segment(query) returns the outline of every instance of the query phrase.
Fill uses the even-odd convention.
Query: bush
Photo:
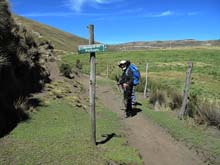
[[[76,64],[76,68],[80,70],[82,70],[82,66],[83,67],[79,59],[77,59]]]
[[[171,102],[170,102],[169,106],[172,110],[177,109],[179,109],[180,108],[182,104],[183,96],[180,94],[174,91],[175,92],[170,93]]]
[[[201,105],[197,105],[197,115],[208,123],[209,125],[216,126],[219,128],[220,128],[220,104],[216,102],[212,102],[207,100],[205,100],[199,103]]]
[[[61,73],[66,77],[69,78],[73,78],[72,66],[71,68],[70,64],[61,64],[59,68]]]

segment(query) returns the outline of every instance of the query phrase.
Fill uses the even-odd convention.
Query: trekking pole
[[[121,110],[125,110],[126,109],[125,104],[124,92],[124,88],[123,90],[122,85],[121,86],[120,84],[121,88],[119,87],[121,95],[121,99],[119,100],[121,100],[120,107]]]
[[[116,86],[118,90],[122,96],[123,97],[119,100],[121,100],[120,107],[121,110],[124,110],[124,99],[123,90],[120,86],[122,85],[120,83],[119,85],[119,80],[118,76],[115,76],[116,84],[117,82]]]
[[[115,76],[116,86],[116,87],[121,94],[122,92],[120,86],[119,88],[120,83],[119,85],[119,80],[118,76]]]
[[[116,84],[116,86],[119,92],[122,93],[122,91],[120,87],[120,84]]]

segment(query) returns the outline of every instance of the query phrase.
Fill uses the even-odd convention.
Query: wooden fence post
[[[106,75],[107,73],[107,78],[109,78],[109,64],[107,62],[107,68]]]
[[[190,85],[190,79],[192,71],[193,64],[192,62],[188,62],[188,69],[186,73],[186,79],[184,93],[182,105],[179,113],[178,116],[180,119],[183,119],[184,115],[186,114],[188,101],[188,93]]]
[[[148,74],[148,64],[146,64],[146,79],[144,91],[144,96],[146,99],[147,95],[146,97],[147,93],[147,88]]]
[[[90,99],[90,111],[91,129],[91,140],[94,145],[96,145],[96,117],[95,106],[95,102],[96,88],[95,90],[96,82],[96,65],[95,52],[91,52],[90,55],[90,93],[89,91]],[[89,30],[89,45],[94,44],[94,25],[90,25],[88,26]]]

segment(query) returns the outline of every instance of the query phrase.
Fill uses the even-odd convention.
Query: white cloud
[[[161,13],[154,15],[152,16],[157,17],[162,17],[174,15],[174,12],[173,12],[169,10],[168,10],[166,11],[165,11]]]
[[[118,3],[126,0],[65,0],[65,2],[66,6],[70,8],[72,10],[77,12],[81,12],[81,11],[83,7],[84,6],[86,5],[95,7],[97,5],[101,5],[114,3]]]
[[[177,16],[194,16],[199,14],[199,12],[190,12],[186,13],[176,12],[168,10],[163,12],[162,12],[158,14],[153,14],[150,16],[155,17],[159,17],[174,16],[174,15]]]
[[[67,0],[66,5],[72,10],[77,11],[75,12],[80,12],[82,7],[88,0]]]
[[[94,1],[101,4],[106,3],[109,1],[103,0],[96,0]]]

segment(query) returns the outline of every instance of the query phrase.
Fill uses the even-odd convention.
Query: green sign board
[[[94,44],[90,45],[79,45],[78,48],[78,53],[80,54],[94,52],[102,52],[106,50],[106,45],[102,44]]]

